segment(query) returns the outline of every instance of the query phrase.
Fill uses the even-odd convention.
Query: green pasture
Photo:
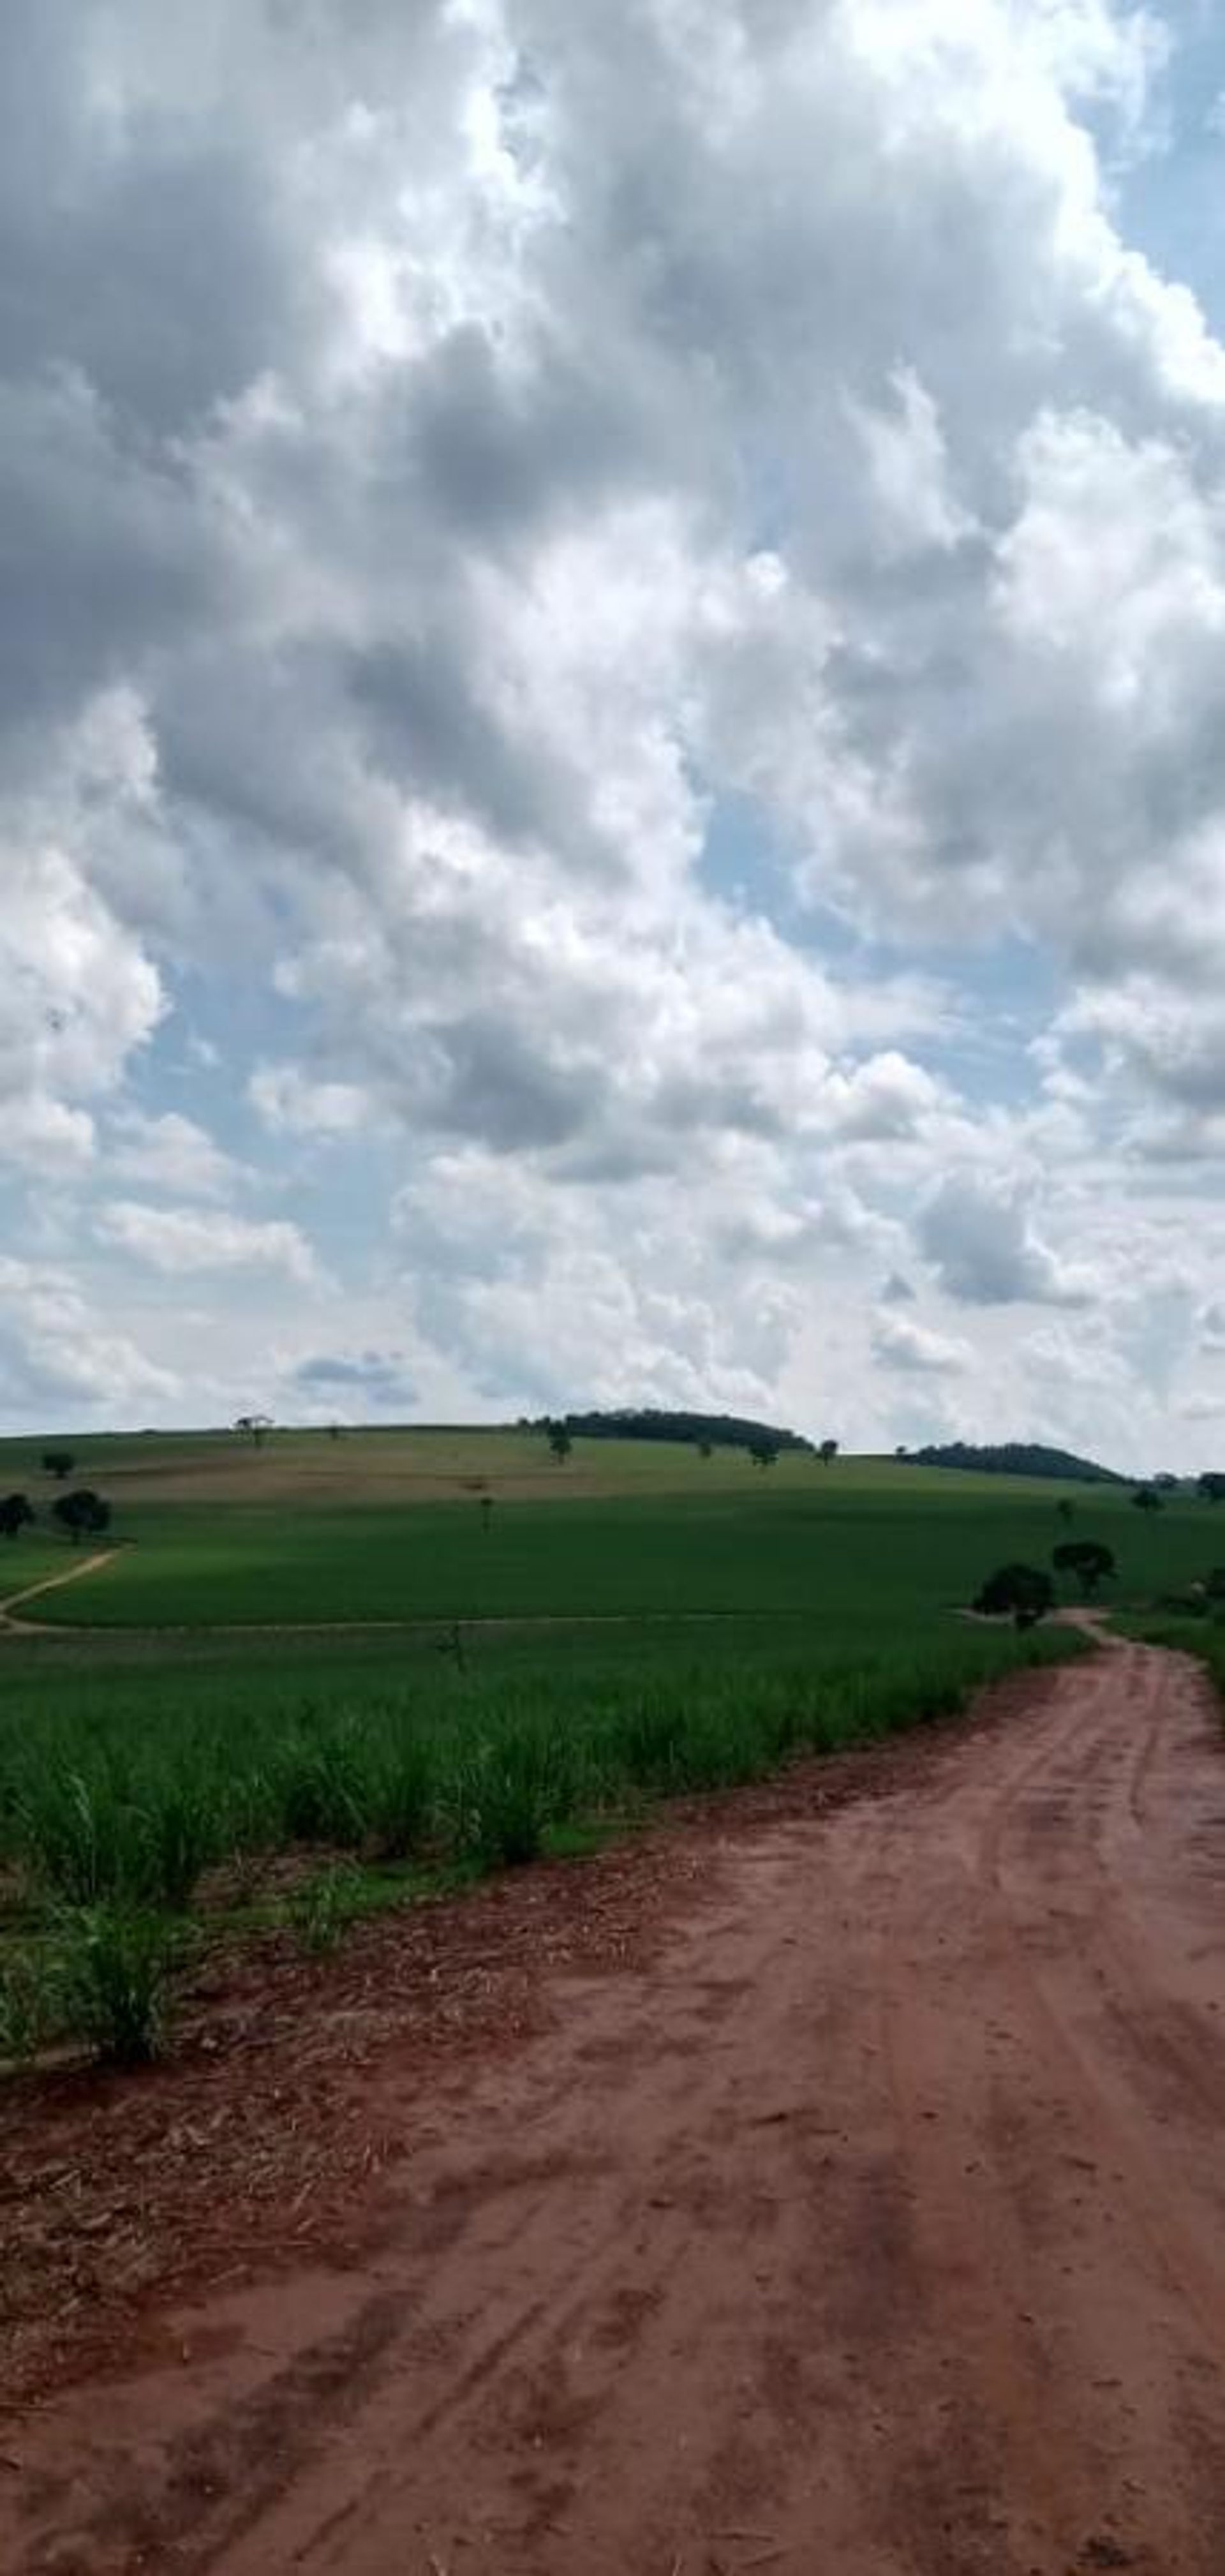
[[[591,1497],[577,1490],[548,1504],[519,1499],[339,1504],[328,1499],[114,1505],[116,1552],[108,1565],[32,1602],[24,1616],[58,1625],[141,1628],[558,1618],[762,1615],[830,1621],[841,1635],[866,1642],[898,1619],[928,1621],[969,1600],[990,1568],[1011,1557],[1047,1564],[1054,1544],[1069,1535],[1102,1537],[1116,1552],[1119,1597],[1152,1596],[1205,1572],[1225,1550],[1225,1513],[1187,1500],[1147,1519],[1120,1493],[1104,1491],[1078,1503],[1069,1529],[1047,1488],[961,1491],[961,1478],[949,1475],[941,1488],[814,1469],[804,1483],[746,1468],[739,1487]],[[47,1554],[36,1537],[4,1549],[4,1572],[36,1562],[43,1571]],[[73,1554],[65,1545],[53,1561],[66,1569]]]
[[[38,1505],[52,1499],[58,1487],[40,1466],[43,1451],[63,1446],[76,1460],[72,1482],[103,1488],[116,1503],[219,1500],[256,1503],[284,1496],[375,1503],[466,1497],[479,1484],[498,1494],[565,1502],[572,1495],[741,1492],[759,1482],[799,1494],[835,1485],[839,1491],[907,1498],[958,1491],[997,1497],[1002,1486],[1026,1495],[1072,1493],[1091,1499],[1090,1489],[913,1466],[889,1456],[841,1457],[827,1467],[812,1453],[783,1451],[769,1470],[756,1469],[745,1450],[719,1447],[706,1459],[692,1443],[578,1438],[566,1463],[555,1462],[543,1434],[509,1426],[452,1428],[360,1428],[333,1439],[325,1429],[274,1429],[260,1445],[231,1430],[156,1432],[0,1439],[0,1490],[24,1489]]]
[[[18,1539],[11,1541],[0,1536],[0,1606],[16,1594],[50,1576],[62,1574],[71,1562],[65,1539],[58,1534],[25,1531]]]

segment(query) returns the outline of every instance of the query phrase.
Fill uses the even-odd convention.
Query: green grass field
[[[62,1574],[70,1561],[63,1537],[26,1532],[16,1541],[0,1540],[0,1605],[47,1577]]]
[[[991,1564],[1018,1555],[1042,1563],[1064,1530],[1055,1510],[1067,1487],[909,1468],[890,1460],[819,1461],[786,1454],[766,1472],[731,1451],[706,1460],[677,1444],[579,1442],[568,1465],[557,1467],[540,1438],[515,1432],[370,1433],[331,1442],[322,1433],[275,1434],[260,1452],[226,1434],[77,1443],[76,1481],[93,1482],[112,1502],[118,1553],[105,1569],[30,1606],[30,1617],[58,1624],[140,1627],[725,1613],[828,1617],[864,1634],[882,1603],[888,1618],[965,1602]],[[1148,1521],[1131,1508],[1126,1489],[1075,1490],[1073,1533],[1105,1536],[1119,1558],[1121,1587],[1159,1591],[1203,1569],[1217,1541],[1210,1507],[1182,1498]],[[6,1548],[0,1567],[11,1586],[19,1567],[46,1555],[41,1531]],[[37,1457],[11,1444],[0,1458],[0,1487]],[[26,1480],[43,1508],[56,1488]]]
[[[1015,1665],[1077,1650],[1067,1631],[975,1626],[956,1615],[994,1565],[1017,1556],[1042,1564],[1067,1531],[1056,1505],[1072,1500],[1072,1534],[1106,1539],[1120,1562],[1116,1597],[1142,1604],[1205,1573],[1225,1549],[1225,1516],[1183,1497],[1147,1521],[1125,1494],[910,1470],[891,1462],[786,1458],[764,1473],[743,1458],[626,1444],[581,1444],[563,1469],[523,1433],[276,1434],[259,1453],[219,1434],[75,1444],[76,1472],[113,1503],[112,1560],[21,1610],[42,1631],[0,1638],[0,2058],[67,2032],[125,2056],[151,2041],[173,1941],[168,1922],[229,1920],[237,1869],[248,1908],[260,1873],[292,1851],[325,1930],[343,1908],[410,1896],[444,1876],[525,1858],[630,1817],[658,1794],[758,1777],[798,1752],[838,1748],[954,1709],[983,1681]],[[42,1526],[3,1550],[6,1590],[81,1560]],[[21,1483],[44,1511],[56,1489],[36,1474],[37,1447],[0,1454],[0,1488]]]

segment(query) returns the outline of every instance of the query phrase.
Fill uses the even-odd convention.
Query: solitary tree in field
[[[1057,1518],[1066,1526],[1070,1526],[1075,1516],[1075,1504],[1069,1497],[1062,1497],[1056,1505]]]
[[[573,1441],[569,1430],[564,1422],[551,1422],[548,1429],[548,1442],[551,1453],[557,1463],[565,1463],[571,1454],[573,1447]]]
[[[1197,1490],[1202,1499],[1214,1504],[1225,1500],[1225,1473],[1209,1471],[1200,1475],[1197,1480]]]
[[[777,1460],[779,1453],[779,1446],[777,1442],[766,1437],[759,1437],[749,1443],[749,1455],[753,1463],[759,1468],[763,1470],[772,1466]]]
[[[1146,1485],[1136,1489],[1131,1498],[1133,1506],[1138,1510],[1148,1515],[1161,1511],[1163,1507],[1163,1498],[1153,1485]]]
[[[36,1517],[26,1495],[13,1493],[0,1500],[0,1532],[10,1540],[15,1540],[23,1527],[31,1525]]]
[[[271,1417],[261,1413],[249,1413],[236,1418],[234,1425],[235,1430],[248,1435],[257,1449],[262,1446],[269,1430],[273,1427]]]
[[[486,1492],[480,1498],[478,1507],[480,1514],[483,1532],[487,1536],[490,1531],[494,1507],[494,1497]]]
[[[1115,1576],[1116,1566],[1113,1550],[1102,1543],[1087,1539],[1063,1542],[1053,1550],[1052,1561],[1057,1570],[1067,1572],[1079,1579],[1087,1599],[1095,1598],[1102,1581]]]
[[[703,1459],[709,1459],[713,1454],[713,1442],[707,1438],[700,1438],[696,1444],[698,1455]]]
[[[110,1505],[90,1489],[79,1489],[58,1498],[52,1507],[54,1517],[68,1533],[76,1545],[84,1536],[100,1536],[109,1528],[111,1516]]]
[[[824,1438],[819,1445],[819,1455],[822,1462],[827,1465],[832,1464],[838,1456],[839,1444],[836,1439]]]
[[[45,1451],[42,1456],[41,1464],[45,1472],[63,1482],[72,1472],[76,1463],[74,1454],[66,1449],[54,1448]]]
[[[1051,1609],[1054,1598],[1054,1588],[1050,1576],[1043,1570],[1021,1562],[1011,1562],[999,1568],[985,1581],[972,1606],[982,1615],[1011,1616],[1018,1627],[1032,1626]]]

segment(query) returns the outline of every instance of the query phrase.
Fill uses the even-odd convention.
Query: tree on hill
[[[818,1454],[823,1464],[829,1465],[834,1462],[838,1455],[840,1445],[836,1439],[826,1438],[820,1442]]]
[[[1020,1562],[1011,1562],[997,1569],[984,1583],[972,1606],[982,1615],[1012,1617],[1019,1628],[1036,1624],[1051,1608],[1054,1600],[1054,1587],[1050,1576],[1042,1569]]]
[[[733,1415],[701,1413],[687,1410],[629,1406],[608,1410],[568,1411],[564,1419],[574,1438],[649,1440],[688,1444],[705,1440],[718,1447],[748,1449],[758,1437],[773,1439],[780,1450],[811,1451],[812,1443],[801,1435],[775,1425]],[[520,1426],[548,1430],[547,1416],[536,1423]]]
[[[770,1468],[776,1461],[779,1454],[779,1444],[775,1439],[762,1435],[748,1445],[748,1454],[753,1464],[762,1469]]]
[[[555,1421],[548,1426],[548,1445],[556,1463],[564,1463],[572,1453],[573,1441],[570,1430],[565,1422]]]
[[[1102,1580],[1114,1577],[1116,1566],[1113,1551],[1103,1543],[1087,1539],[1062,1542],[1053,1550],[1052,1561],[1057,1571],[1069,1573],[1080,1581],[1086,1598],[1095,1598]]]
[[[1153,1485],[1144,1485],[1137,1489],[1131,1497],[1133,1507],[1147,1515],[1163,1510],[1163,1498]]]
[[[52,1507],[54,1517],[72,1538],[74,1544],[79,1544],[83,1536],[99,1536],[109,1528],[111,1516],[110,1505],[92,1490],[79,1489],[58,1498]]]
[[[1197,1490],[1201,1498],[1215,1505],[1225,1499],[1225,1473],[1208,1471],[1199,1475],[1197,1482]]]
[[[12,1493],[0,1500],[0,1533],[11,1540],[16,1540],[22,1528],[33,1524],[35,1515],[27,1497],[19,1493]]]
[[[1013,1442],[979,1445],[957,1442],[929,1446],[912,1452],[917,1464],[981,1473],[994,1473],[1091,1483],[1118,1483],[1124,1481],[1110,1470],[1067,1451],[1038,1443]]]
[[[65,1448],[51,1448],[42,1453],[41,1464],[44,1471],[61,1481],[65,1480],[72,1472],[76,1464],[75,1454]]]

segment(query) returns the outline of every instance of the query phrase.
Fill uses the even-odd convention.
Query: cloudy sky
[[[1221,1463],[1225,1421],[1225,32],[1209,0],[1133,9],[1104,0],[214,0],[210,0],[8,0],[0,153],[0,1419],[7,1427],[210,1421],[257,1404],[282,1419],[473,1418],[629,1399],[762,1411],[859,1448],[941,1436],[1054,1436],[1136,1468]]]

